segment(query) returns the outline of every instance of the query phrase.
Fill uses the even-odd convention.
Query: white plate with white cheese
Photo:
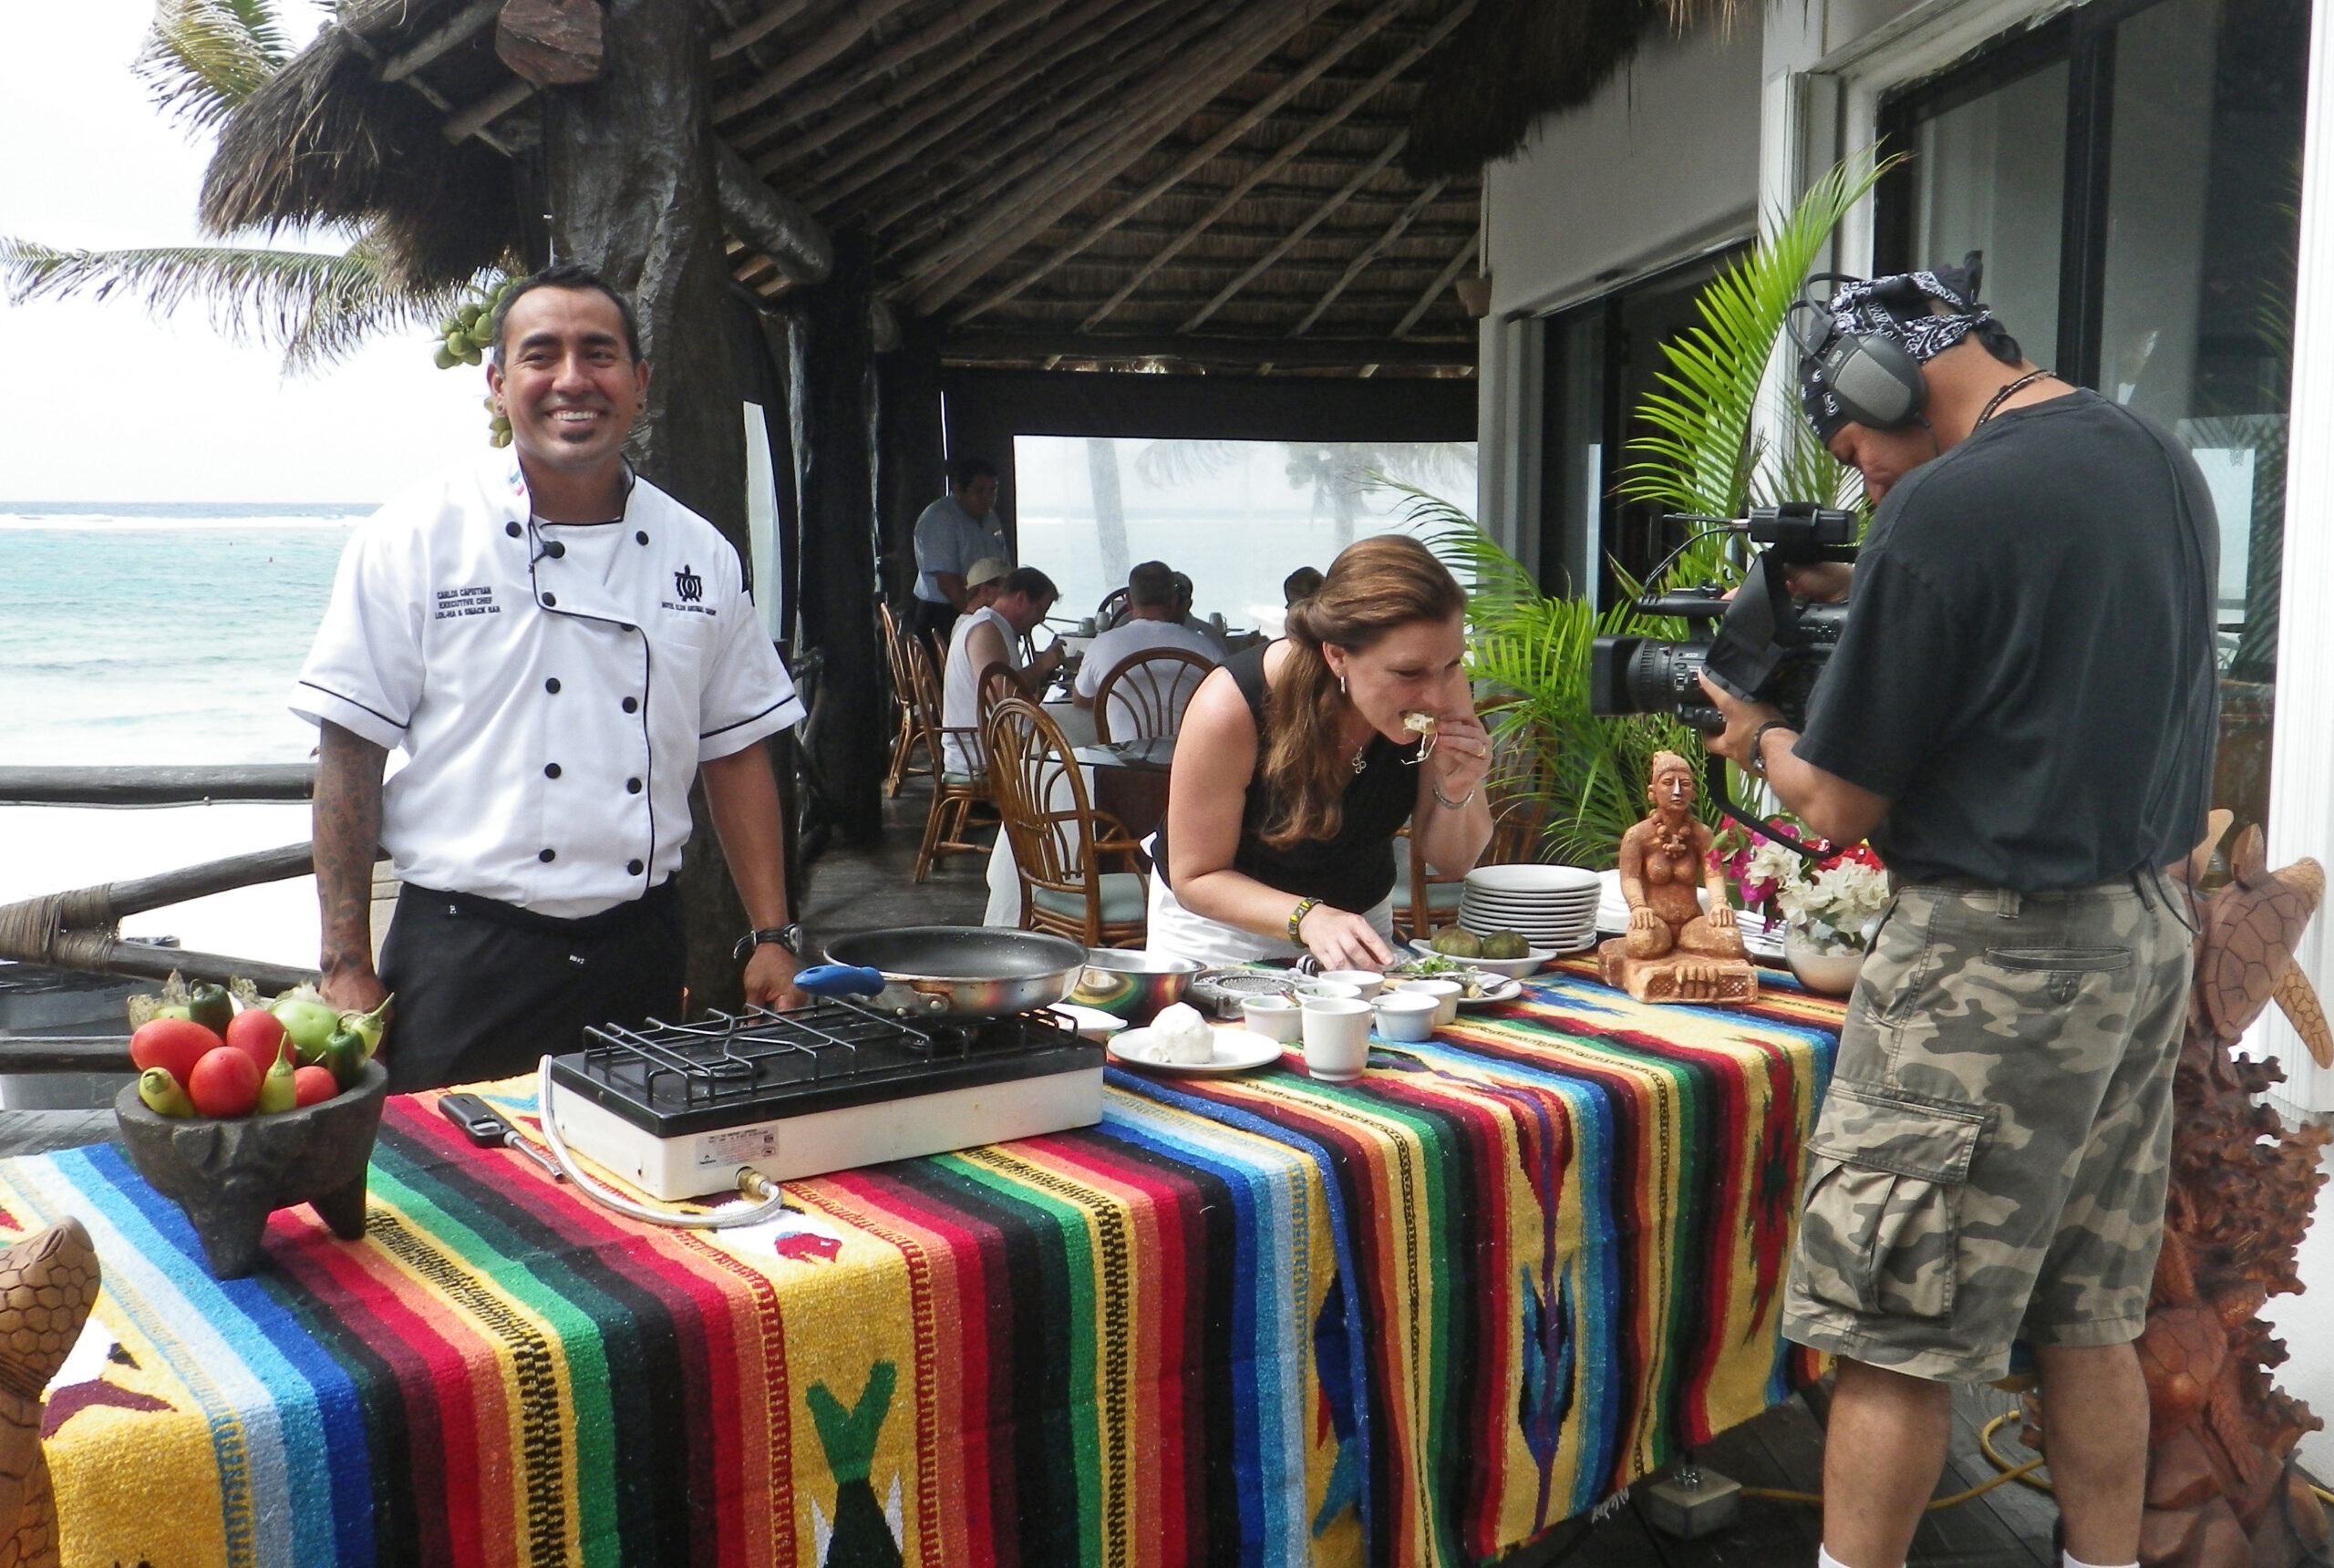
[[[1224,1076],[1251,1070],[1278,1060],[1289,1047],[1239,1026],[1211,1027],[1213,1055],[1204,1063],[1162,1059],[1163,1042],[1148,1027],[1131,1028],[1111,1037],[1108,1044],[1110,1055],[1117,1063],[1146,1071],[1189,1076]]]

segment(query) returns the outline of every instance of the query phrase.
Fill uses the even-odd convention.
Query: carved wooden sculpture
[[[1691,813],[1696,789],[1694,768],[1679,756],[1664,750],[1654,757],[1647,794],[1654,810],[1624,834],[1617,857],[1621,888],[1631,913],[1627,934],[1605,941],[1598,949],[1600,978],[1643,1002],[1736,1003],[1756,1000],[1758,983],[1729,902],[1724,875],[1708,861],[1713,833]],[[1711,908],[1703,913],[1695,889],[1707,882]]]
[[[2290,1461],[2297,1439],[2323,1422],[2275,1387],[2268,1373],[2287,1354],[2257,1313],[2269,1295],[2301,1291],[2294,1260],[2324,1177],[2318,1161],[2329,1134],[2317,1126],[2290,1130],[2256,1096],[2284,1077],[2275,1061],[2237,1061],[2229,1049],[2272,999],[2280,1005],[2321,1066],[2334,1065],[2334,1039],[2292,950],[2324,892],[2323,871],[2308,859],[2271,874],[2258,828],[2246,828],[2230,855],[2233,881],[2205,900],[2188,893],[2202,918],[2187,1026],[2175,1079],[2175,1125],[2164,1240],[2146,1328],[2137,1346],[2151,1394],[2150,1463],[2141,1558],[2150,1568],[2282,1568],[2326,1560],[2329,1547],[2329,1517]],[[2215,813],[2213,835],[2189,862],[2191,888],[2227,826],[2226,813]]]
[[[80,1222],[68,1217],[56,1226],[19,1241],[0,1253],[0,1568],[53,1568],[60,1562],[55,1503],[41,1443],[43,1391],[69,1355],[98,1295],[100,1271],[95,1248]]]

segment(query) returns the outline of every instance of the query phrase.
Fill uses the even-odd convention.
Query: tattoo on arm
[[[325,975],[370,973],[372,965],[371,908],[373,869],[378,851],[385,749],[328,721],[320,726],[320,759],[314,802],[313,852],[319,893],[322,936],[321,968]]]

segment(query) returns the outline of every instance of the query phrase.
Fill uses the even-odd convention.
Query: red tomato
[[[220,1038],[208,1028],[185,1018],[157,1018],[140,1026],[131,1037],[129,1049],[133,1063],[141,1070],[157,1067],[166,1069],[180,1085],[187,1084],[197,1063],[206,1053],[221,1047]]]
[[[233,1118],[250,1114],[257,1106],[263,1074],[248,1055],[235,1047],[222,1045],[206,1053],[193,1067],[186,1086],[198,1115],[212,1119]]]
[[[254,1007],[240,1012],[230,1023],[225,1033],[225,1043],[250,1057],[263,1075],[274,1063],[286,1032],[284,1024],[266,1009]]]
[[[295,1107],[304,1108],[336,1097],[341,1091],[329,1068],[320,1065],[298,1068],[294,1072]]]

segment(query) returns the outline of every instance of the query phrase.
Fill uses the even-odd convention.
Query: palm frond
[[[1625,469],[1619,493],[1682,512],[1712,517],[1735,517],[1756,499],[1832,499],[1841,489],[1841,469],[1812,438],[1794,432],[1777,462],[1752,434],[1761,387],[1790,310],[1829,234],[1898,159],[1880,160],[1870,150],[1847,159],[1813,181],[1792,212],[1778,215],[1771,231],[1747,254],[1720,271],[1696,301],[1701,321],[1662,346],[1668,366],[1637,412],[1654,431],[1631,443],[1640,459]]]
[[[282,67],[291,54],[286,36],[268,0],[157,0],[153,23],[133,68],[147,83],[162,108],[183,119],[192,129],[209,129],[246,100]]]
[[[248,248],[191,246],[98,252],[64,250],[0,236],[0,284],[16,304],[42,298],[135,296],[160,318],[192,301],[202,302],[215,328],[232,340],[261,342],[283,351],[286,373],[312,371],[338,359],[367,337],[386,332],[432,326],[467,297],[464,288],[399,288],[389,280],[377,242],[367,234],[340,254]]]

